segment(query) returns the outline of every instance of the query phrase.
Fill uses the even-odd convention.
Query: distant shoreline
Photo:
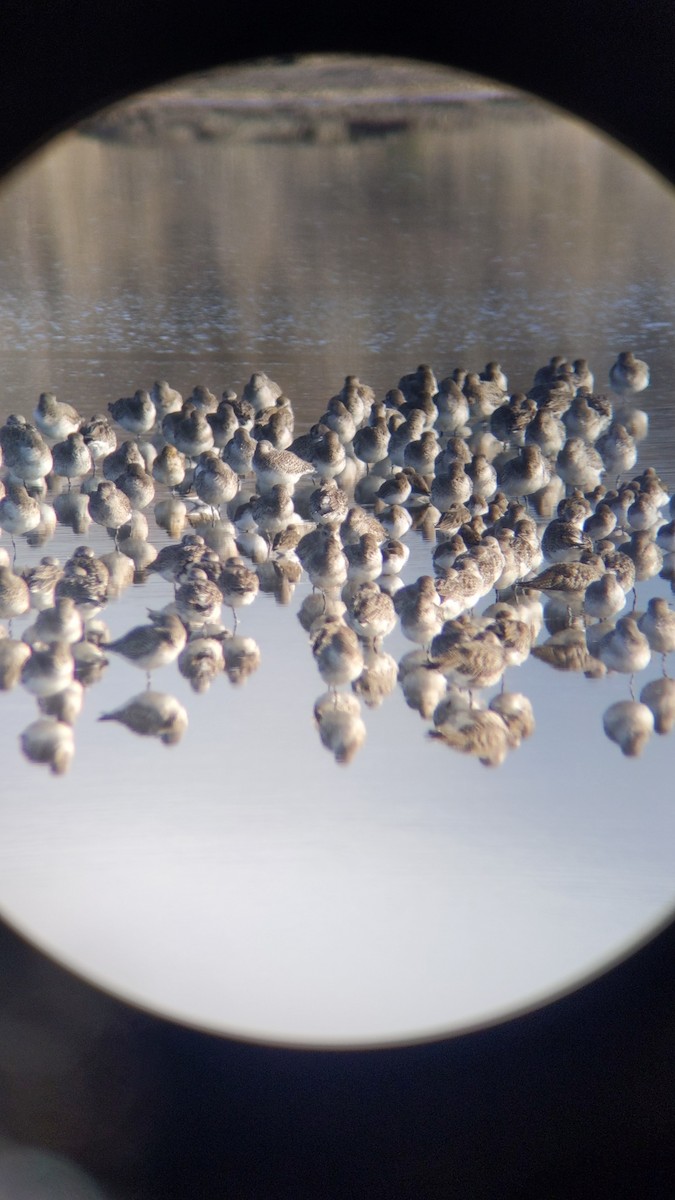
[[[79,132],[106,140],[142,144],[167,139],[173,141],[338,142],[415,130],[447,127],[485,103],[519,107],[527,100],[521,94],[498,83],[439,66],[396,59],[315,55],[232,66],[184,79],[138,94],[80,122]]]

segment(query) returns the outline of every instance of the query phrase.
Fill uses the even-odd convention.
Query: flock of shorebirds
[[[313,427],[298,436],[291,402],[265,373],[254,373],[239,395],[228,387],[220,399],[201,384],[186,399],[165,381],[109,404],[108,413],[86,417],[51,393],[41,394],[31,418],[12,414],[1,428],[0,527],[12,545],[0,548],[0,690],[21,684],[36,696],[41,714],[20,737],[25,756],[62,774],[74,754],[73,729],[86,689],[118,654],[147,674],[147,688],[102,718],[173,745],[188,727],[187,711],[174,696],[151,689],[152,672],[174,662],[196,692],[205,691],[220,673],[239,683],[261,664],[257,642],[237,633],[240,612],[264,590],[286,604],[299,583],[306,592],[297,612],[326,690],[313,710],[320,739],[340,763],[350,762],[367,736],[360,701],[373,708],[399,685],[408,705],[430,723],[430,737],[496,766],[534,730],[533,706],[523,693],[505,689],[505,674],[530,658],[593,678],[617,671],[627,676],[629,696],[604,712],[604,731],[628,755],[638,755],[654,731],[667,734],[675,723],[675,681],[666,674],[667,657],[675,648],[675,613],[664,597],[654,597],[638,612],[636,585],[659,574],[675,588],[675,503],[651,467],[637,473],[638,444],[647,432],[648,418],[635,399],[649,386],[649,367],[627,351],[610,368],[607,392],[598,391],[587,361],[556,357],[536,371],[529,391],[510,393],[506,376],[496,361],[477,374],[458,368],[440,381],[427,364],[405,376],[383,397],[350,375]],[[159,574],[171,590],[167,605],[115,640],[99,614],[126,586]],[[109,554],[79,544],[64,564],[48,554],[35,566],[20,566],[17,538],[43,547],[60,523],[82,538],[93,521],[113,539]],[[406,584],[402,577],[414,535],[431,546],[431,571]],[[382,646],[396,627],[414,647],[397,662]],[[661,659],[661,673],[634,695],[633,678],[654,658]],[[29,620],[20,638],[12,636],[12,621]]]

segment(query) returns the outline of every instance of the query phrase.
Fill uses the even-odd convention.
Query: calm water
[[[304,578],[285,606],[262,594],[241,616],[240,629],[260,645],[261,667],[239,688],[221,676],[205,695],[194,695],[174,666],[155,673],[154,687],[173,692],[189,710],[190,727],[179,746],[168,748],[96,718],[143,688],[143,674],[117,658],[86,696],[71,772],[58,780],[23,760],[16,739],[35,714],[34,700],[21,689],[0,697],[3,784],[0,805],[0,906],[7,917],[63,961],[130,999],[197,1024],[253,1037],[326,1043],[398,1040],[466,1026],[529,1004],[599,968],[665,917],[675,898],[675,806],[672,795],[673,739],[653,737],[640,760],[627,760],[602,734],[602,713],[629,690],[624,676],[588,681],[531,661],[507,674],[507,686],[530,695],[538,722],[535,735],[493,772],[426,739],[426,725],[395,689],[376,710],[365,710],[367,740],[349,767],[338,767],[319,741],[311,710],[323,687],[296,612],[311,586]],[[196,383],[240,389],[253,370],[265,369],[293,400],[299,433],[317,417],[350,372],[384,392],[421,361],[431,362],[440,378],[459,365],[479,370],[488,359],[500,359],[513,390],[529,388],[534,371],[555,353],[588,358],[601,388],[619,349],[633,348],[651,364],[650,431],[639,456],[675,488],[673,321],[675,317],[675,204],[655,176],[578,125],[526,105],[506,113],[491,108],[455,133],[403,136],[345,146],[184,145],[140,150],[67,136],[6,184],[0,203],[0,322],[4,344],[0,415],[32,411],[41,390],[51,389],[88,415],[162,376],[187,394]],[[153,575],[103,612],[114,637],[172,598],[170,585]],[[102,552],[113,548],[105,532],[94,525],[83,537],[60,528],[47,550],[63,559],[83,540]],[[429,545],[415,532],[405,581],[429,570]],[[397,630],[383,646],[396,660],[413,647]],[[641,608],[651,594],[672,595],[659,577],[640,587]],[[19,562],[35,562],[43,552],[20,545]],[[661,673],[655,659],[637,685]],[[170,539],[153,526],[157,546]]]

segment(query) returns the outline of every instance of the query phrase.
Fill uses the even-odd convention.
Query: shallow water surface
[[[507,673],[507,685],[533,700],[537,732],[493,772],[425,737],[429,725],[407,706],[398,686],[375,710],[363,709],[368,737],[350,765],[341,768],[321,744],[311,712],[323,686],[296,611],[312,587],[304,575],[285,606],[263,593],[240,614],[240,631],[258,642],[262,665],[239,687],[221,675],[204,695],[195,695],[173,665],[155,672],[152,687],[174,693],[189,711],[188,731],[172,748],[96,719],[144,688],[144,674],[117,657],[86,695],[71,772],[55,779],[22,758],[16,739],[35,714],[34,700],[20,688],[0,697],[3,792],[0,802],[0,907],[20,929],[72,967],[133,1001],[192,1023],[249,1037],[330,1044],[394,1041],[459,1029],[529,1005],[597,970],[666,917],[674,901],[673,739],[654,736],[639,760],[626,760],[602,733],[602,713],[630,687],[623,675],[594,680],[554,671],[533,659]],[[40,392],[49,388],[87,415],[163,376],[187,395],[196,382],[239,391],[254,369],[265,369],[294,401],[297,433],[317,418],[348,373],[357,373],[382,395],[419,362],[430,361],[440,379],[460,364],[475,370],[499,358],[513,390],[529,388],[535,370],[556,353],[589,359],[601,390],[619,349],[632,348],[651,363],[650,434],[640,447],[640,465],[654,464],[671,492],[675,484],[672,400],[675,231],[673,196],[652,174],[580,126],[524,103],[516,112],[487,107],[471,127],[334,146],[168,145],[140,150],[68,135],[7,183],[0,201],[0,317],[5,343],[0,415],[32,412]],[[153,575],[108,605],[102,615],[116,637],[172,599],[171,585]],[[19,544],[22,566],[50,551],[63,559],[82,541],[103,553],[113,547],[105,531],[94,525],[80,538],[64,529],[41,551]],[[430,546],[419,531],[410,533],[405,583],[430,570]],[[659,577],[639,586],[639,607],[653,594],[671,597],[670,585]],[[412,647],[397,628],[383,646],[397,661]],[[656,655],[635,688],[662,671]],[[153,525],[157,546],[170,539]]]

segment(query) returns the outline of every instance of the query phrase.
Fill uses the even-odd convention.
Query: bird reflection
[[[647,705],[633,700],[623,700],[611,705],[604,713],[603,724],[606,736],[613,742],[619,745],[623,754],[628,757],[636,757],[641,754],[653,732],[655,725],[653,713]]]
[[[121,657],[147,673],[147,690],[99,718],[170,744],[180,741],[188,725],[187,711],[173,695],[151,689],[152,671],[174,669],[200,697],[224,679],[238,687],[262,667],[264,650],[246,629],[249,608],[265,595],[295,611],[324,692],[313,706],[321,744],[343,765],[366,746],[366,715],[399,697],[425,723],[431,741],[495,767],[536,733],[533,705],[511,676],[523,668],[622,678],[627,695],[605,709],[603,732],[628,758],[642,754],[653,733],[664,736],[675,728],[675,683],[667,672],[675,647],[675,613],[663,595],[652,595],[643,611],[637,609],[639,584],[675,589],[675,503],[651,467],[631,477],[648,418],[629,401],[649,385],[649,367],[632,352],[621,351],[610,371],[605,395],[585,360],[555,356],[534,374],[530,390],[509,396],[505,374],[495,361],[481,373],[457,368],[441,375],[424,364],[381,397],[352,375],[328,402],[318,423],[296,435],[292,407],[278,383],[257,370],[238,397],[234,388],[188,387],[188,400],[165,380],[108,405],[109,416],[80,414],[51,393],[43,392],[30,419],[15,413],[1,427],[0,526],[13,546],[0,551],[0,691],[22,686],[34,696],[40,714],[21,736],[23,755],[59,774],[68,769],[74,753],[74,730],[89,690]],[[153,595],[147,621],[113,638],[98,616],[130,589],[151,580]],[[93,525],[112,541],[107,554],[79,544],[63,562],[47,554],[35,565],[21,565],[21,538],[34,549],[69,527],[79,540]],[[415,578],[410,570],[412,544],[426,554],[426,570]],[[397,637],[413,646],[397,660],[382,644]],[[634,695],[634,678],[651,667],[661,672]],[[221,623],[221,608],[231,609],[232,631]],[[14,622],[26,622],[20,639],[12,636]]]
[[[332,753],[337,763],[343,765],[350,763],[366,739],[366,728],[361,716],[361,707],[358,699],[353,693],[345,692],[338,693],[329,692],[321,695],[316,701],[314,707],[314,716],[322,744]]]
[[[188,726],[188,716],[186,710],[174,696],[166,693],[147,690],[133,697],[120,707],[99,717],[99,721],[117,721],[135,733],[142,736],[157,737],[164,745],[174,745],[180,741]]]
[[[259,668],[261,661],[261,649],[252,637],[232,635],[223,641],[223,651],[225,662],[225,673],[232,684],[239,685],[244,683]]]
[[[23,732],[20,739],[23,753],[29,761],[37,764],[48,765],[52,773],[58,775],[64,774],[69,768],[74,754],[74,740],[73,731],[70,725],[50,716],[46,716],[31,723]]]
[[[188,680],[194,692],[201,694],[208,690],[216,676],[225,670],[225,661],[222,642],[214,637],[204,636],[200,633],[192,636],[178,655],[177,664],[181,675]]]

